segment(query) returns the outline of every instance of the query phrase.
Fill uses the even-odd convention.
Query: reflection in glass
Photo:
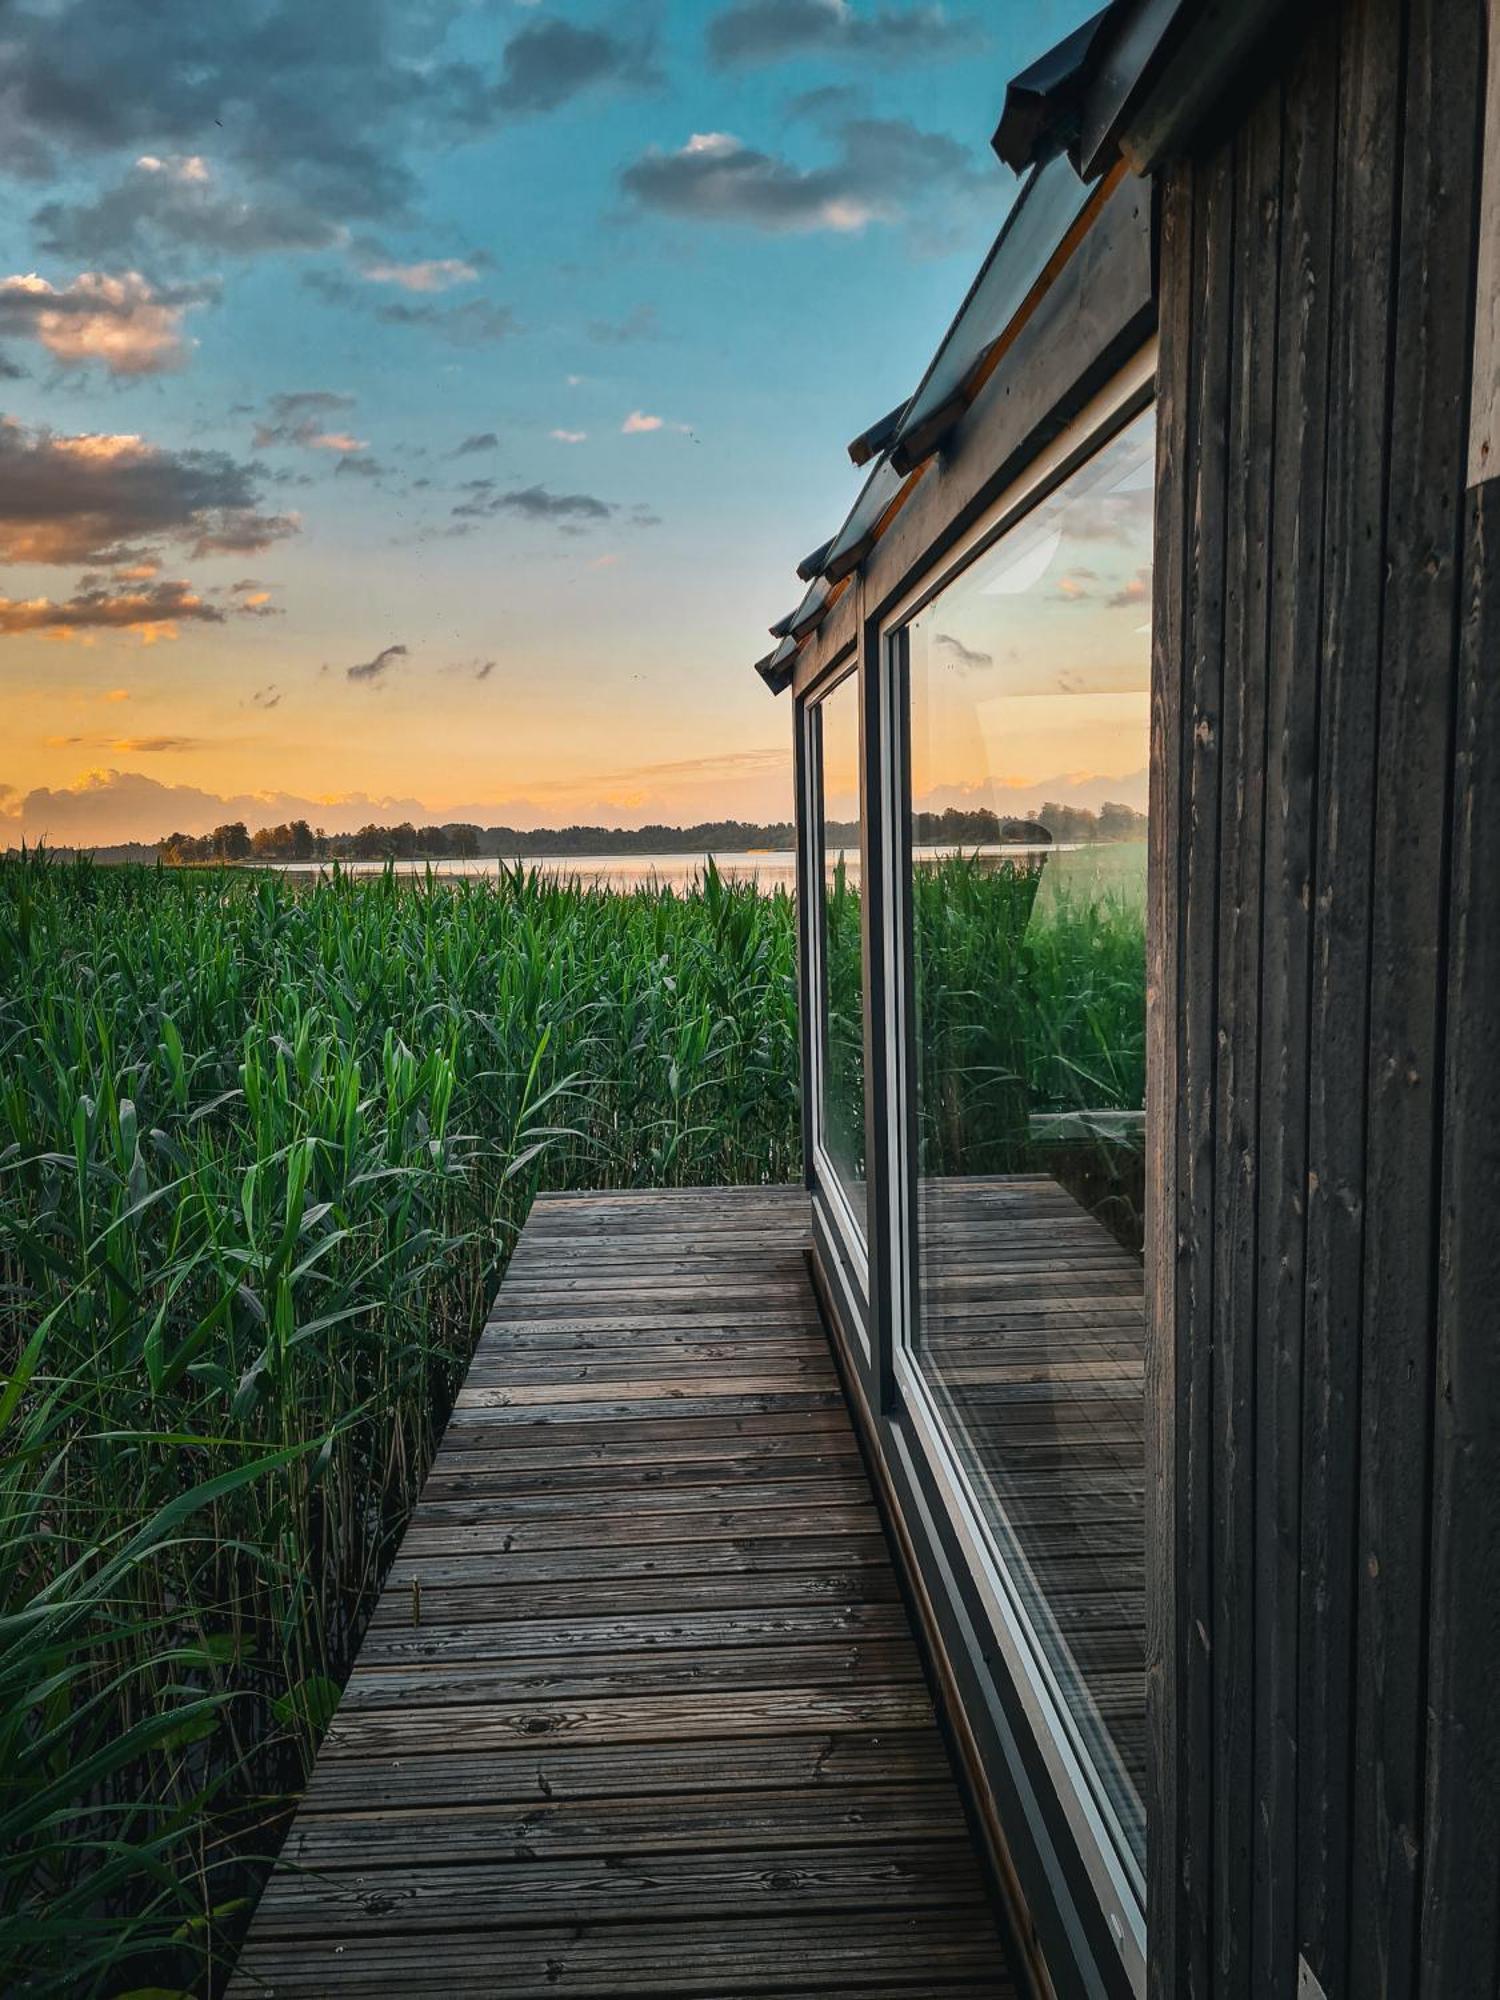
[[[857,675],[848,675],[819,703],[823,816],[819,828],[823,877],[821,1102],[819,1132],[824,1150],[844,1190],[862,1235],[865,1228],[865,1112],[860,872],[859,691]]]
[[[1149,411],[1128,426],[939,593],[906,628],[912,813],[907,890],[912,919],[916,1200],[915,1320],[908,1341],[976,1513],[1010,1585],[1039,1675],[1051,1684],[1097,1811],[1122,1855],[1144,1864],[1143,1333],[1142,1239],[1146,852],[1153,424]]]

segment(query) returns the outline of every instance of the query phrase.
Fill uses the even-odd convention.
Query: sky
[[[0,0],[0,841],[114,842],[303,816],[335,832],[376,818],[542,825],[790,816],[790,712],[750,672],[771,620],[796,601],[795,562],[837,527],[858,487],[845,443],[912,389],[1012,201],[1016,183],[988,149],[1008,77],[1076,25],[1088,0],[487,0]]]

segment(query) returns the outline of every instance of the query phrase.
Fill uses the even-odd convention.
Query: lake
[[[1112,843],[1001,844],[962,850],[976,857],[1069,856],[1067,866],[1044,874],[1044,891],[1062,892],[1065,882],[1076,893],[1096,893],[1105,886],[1144,897],[1145,842]],[[522,864],[550,875],[595,886],[626,890],[648,884],[684,891],[702,878],[703,855],[678,853],[557,856],[531,857]],[[715,853],[713,860],[724,878],[756,881],[763,888],[796,889],[796,856],[789,849]],[[491,858],[463,859],[396,861],[396,872],[420,876],[429,866],[438,877],[493,878],[512,863]],[[260,863],[289,874],[314,874],[331,864],[315,862]],[[339,867],[353,875],[378,875],[387,864],[381,861],[343,861]],[[953,851],[947,848],[918,847],[913,854],[917,863],[936,860]],[[850,882],[859,881],[860,863],[857,851],[845,856]]]

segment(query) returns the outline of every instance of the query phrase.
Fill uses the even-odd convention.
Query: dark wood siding
[[[1153,1990],[1162,1995],[1296,1995],[1300,1956],[1328,1996],[1493,1994],[1500,1960],[1500,1737],[1493,1677],[1500,1648],[1500,1380],[1495,1319],[1500,1291],[1500,892],[1495,481],[1466,493],[1486,50],[1483,0],[1348,0],[1308,11],[1274,68],[1162,182],[1152,1004],[1153,1253],[1152,1880]]]

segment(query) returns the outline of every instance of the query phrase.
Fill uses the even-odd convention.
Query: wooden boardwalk
[[[542,1197],[532,1211],[279,1865],[258,1908],[230,1993],[282,1995],[861,1995],[1010,1994],[1014,1991],[804,1264],[805,1198],[790,1189]]]

